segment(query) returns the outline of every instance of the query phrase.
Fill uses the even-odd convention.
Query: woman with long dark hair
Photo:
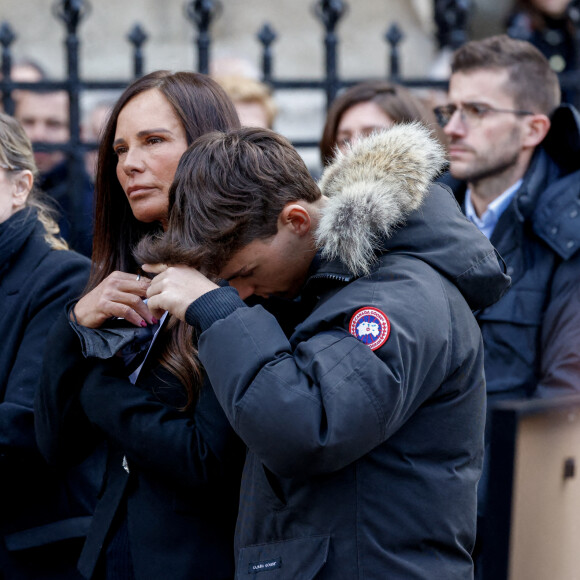
[[[96,183],[95,227],[91,277],[83,297],[56,323],[49,339],[55,343],[55,352],[45,360],[44,381],[36,404],[38,444],[49,461],[58,464],[79,460],[104,439],[108,448],[108,472],[79,563],[80,572],[87,578],[126,579],[223,579],[233,577],[232,542],[244,449],[230,427],[197,360],[192,328],[169,317],[161,323],[152,316],[143,300],[149,283],[132,256],[132,248],[146,234],[161,233],[168,225],[168,193],[180,156],[196,137],[211,130],[226,130],[240,126],[234,108],[222,89],[208,77],[196,73],[157,71],[135,81],[120,97],[105,128],[100,146]]]

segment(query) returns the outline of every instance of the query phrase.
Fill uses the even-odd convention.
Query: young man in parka
[[[198,353],[230,422],[249,448],[244,472],[236,537],[236,578],[288,579],[464,580],[471,578],[476,516],[476,488],[482,465],[485,395],[482,339],[471,310],[496,302],[510,284],[489,241],[462,215],[449,190],[430,183],[444,164],[444,151],[421,125],[401,125],[357,143],[327,169],[318,188],[296,151],[284,138],[268,130],[249,129],[203,136],[183,155],[173,186],[170,225],[162,241],[141,249],[140,258],[174,265],[145,265],[148,272],[157,273],[148,292],[150,308],[167,310],[191,324],[200,335]],[[286,335],[274,317],[261,306],[248,307],[242,300],[252,295],[292,299],[299,323]],[[230,283],[220,287],[209,278],[215,274]]]

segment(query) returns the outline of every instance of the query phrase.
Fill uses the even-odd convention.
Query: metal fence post
[[[91,8],[84,0],[63,0],[60,5],[56,4],[54,8],[54,14],[63,21],[66,26],[67,32],[65,44],[67,55],[67,91],[69,95],[69,126],[70,136],[68,145],[66,149],[69,161],[68,182],[69,203],[72,210],[71,227],[71,239],[73,246],[85,233],[82,227],[87,227],[85,214],[86,202],[83,197],[86,193],[86,186],[84,158],[84,149],[80,136],[80,95],[81,89],[79,71],[79,48],[78,27],[81,20]]]
[[[148,38],[148,36],[139,23],[134,25],[127,38],[133,46],[133,60],[134,78],[138,78],[144,75],[144,59],[142,47]]]
[[[5,112],[11,115],[14,113],[14,102],[11,95],[12,88],[11,88],[10,82],[12,63],[11,46],[14,41],[17,38],[8,22],[3,22],[0,26],[0,42],[2,46],[2,60],[1,67],[2,79],[5,83],[2,92],[2,105]]]
[[[273,58],[271,45],[276,40],[277,35],[273,28],[266,22],[260,30],[257,35],[258,40],[260,41],[263,47],[262,62],[262,82],[270,83],[272,79],[272,73],[273,65],[272,67]]]
[[[333,100],[341,87],[338,76],[337,63],[337,52],[338,38],[336,34],[336,27],[339,21],[347,11],[348,7],[342,0],[319,0],[314,8],[316,16],[321,20],[326,29],[325,39],[326,59],[325,84],[327,104],[327,109]]]
[[[390,46],[390,68],[387,75],[392,82],[399,82],[400,78],[400,58],[398,46],[401,41],[403,40],[404,36],[401,30],[397,24],[392,24],[384,35],[386,40]]]
[[[198,72],[205,74],[209,74],[209,51],[211,43],[211,37],[209,33],[209,29],[212,21],[217,15],[221,13],[221,4],[213,0],[193,0],[187,4],[185,9],[187,18],[196,25],[198,30],[197,46],[198,56],[198,64],[197,68]]]

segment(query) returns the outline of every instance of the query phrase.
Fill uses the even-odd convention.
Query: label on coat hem
[[[281,568],[281,557],[277,557],[268,560],[257,562],[250,562],[248,568],[248,574],[254,574],[279,568]]]

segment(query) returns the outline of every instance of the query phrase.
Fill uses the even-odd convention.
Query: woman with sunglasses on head
[[[108,467],[106,480],[78,566],[85,579],[224,579],[233,577],[232,544],[241,471],[245,450],[229,425],[198,362],[192,328],[170,317],[161,323],[152,316],[143,300],[150,282],[139,274],[139,268],[132,255],[133,246],[146,234],[160,233],[167,227],[169,190],[181,154],[197,136],[210,131],[240,127],[234,107],[220,87],[208,77],[196,73],[157,71],[135,81],[121,96],[112,111],[100,144],[96,184],[96,208],[92,271],[84,296],[56,323],[50,338],[59,345],[57,356],[46,359],[43,384],[37,400],[38,442],[46,458],[57,464],[71,462],[88,454],[96,443],[105,440],[108,448]]]
[[[66,302],[79,296],[89,273],[89,260],[67,249],[47,200],[33,184],[37,172],[31,144],[22,127],[13,117],[0,113],[0,296],[2,301],[0,364],[0,575],[7,580],[48,579],[79,579],[76,564],[94,505],[102,472],[98,455],[94,455],[81,464],[66,471],[56,472],[48,467],[39,452],[35,440],[33,413],[34,396],[38,387],[46,336],[55,319],[62,313]]]

